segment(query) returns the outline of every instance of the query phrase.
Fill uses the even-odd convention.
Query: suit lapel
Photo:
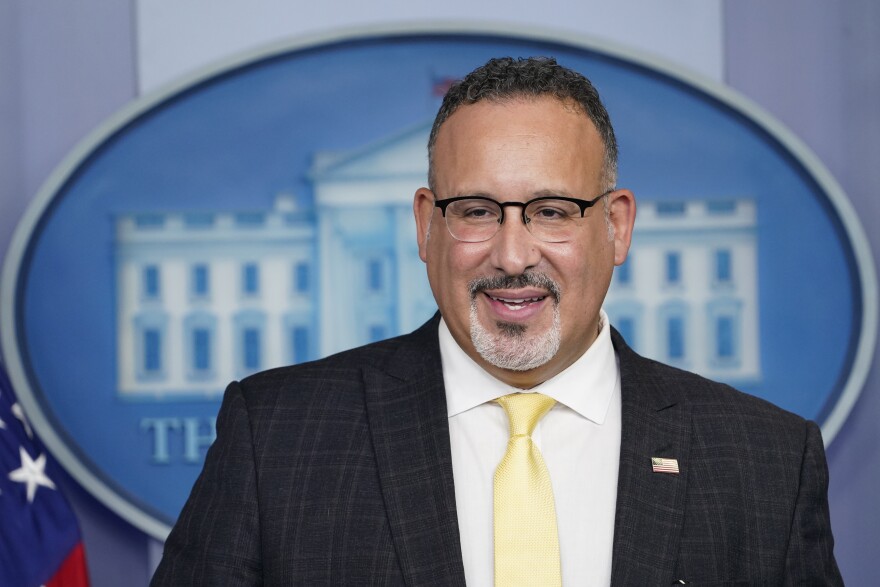
[[[465,585],[456,508],[446,403],[437,337],[437,322],[436,318],[405,339],[386,364],[364,370],[365,395],[369,422],[384,499],[395,546],[405,580],[410,585],[432,584]]]
[[[658,379],[652,368],[653,363],[640,357],[628,348],[615,331],[613,338],[620,362],[622,399],[622,432],[617,504],[612,563],[612,585],[667,585],[673,582],[684,515],[691,431],[689,403],[679,401],[674,383]],[[681,474],[652,472],[651,457],[677,458]]]

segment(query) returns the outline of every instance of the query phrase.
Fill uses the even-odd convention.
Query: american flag
[[[457,78],[449,76],[438,76],[434,75],[432,78],[432,96],[441,98],[444,97],[447,92],[453,84],[457,82]]]
[[[670,458],[652,457],[651,459],[652,467],[652,471],[656,473],[664,473],[679,474],[679,465],[677,459]]]
[[[0,363],[0,585],[28,587],[88,587],[88,581],[84,553],[77,522],[69,505],[51,476],[53,464],[49,462],[45,448],[34,434],[16,398],[4,367]]]

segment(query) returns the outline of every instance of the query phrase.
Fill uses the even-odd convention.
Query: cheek
[[[563,289],[563,304],[573,314],[584,312],[589,313],[593,311],[596,304],[601,304],[609,285],[613,264],[613,250],[605,239],[591,239],[588,246],[571,247],[564,255],[558,257],[555,269],[561,281],[560,285]]]
[[[439,305],[448,312],[460,306],[470,304],[467,284],[476,274],[473,264],[474,260],[467,249],[456,245],[457,241],[453,243],[438,242],[429,243],[427,265],[428,276]]]
[[[429,251],[429,270],[433,260],[434,268],[437,273],[443,273],[445,279],[458,281],[470,279],[480,272],[483,263],[487,257],[486,247],[479,243],[462,243],[449,237],[433,243],[434,249]]]

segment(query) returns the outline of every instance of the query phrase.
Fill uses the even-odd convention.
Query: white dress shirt
[[[548,467],[555,499],[560,546],[563,585],[610,585],[621,431],[621,401],[619,367],[611,341],[607,315],[602,311],[600,333],[592,345],[575,363],[553,378],[528,391],[544,393],[558,401],[537,425],[533,437]],[[448,411],[457,511],[466,581],[469,586],[486,587],[493,585],[493,478],[495,469],[505,453],[509,436],[507,418],[503,408],[491,400],[521,390],[509,386],[489,375],[458,346],[442,319],[438,330]]]

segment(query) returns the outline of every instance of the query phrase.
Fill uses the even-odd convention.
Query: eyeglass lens
[[[488,200],[475,198],[455,201],[448,205],[445,216],[448,229],[455,239],[467,242],[480,242],[490,239],[500,230],[503,213],[500,205]],[[571,239],[577,229],[581,215],[580,207],[572,202],[550,198],[533,201],[525,208],[526,226],[535,237],[546,242],[560,242]],[[509,210],[508,215],[515,214],[514,210]]]

